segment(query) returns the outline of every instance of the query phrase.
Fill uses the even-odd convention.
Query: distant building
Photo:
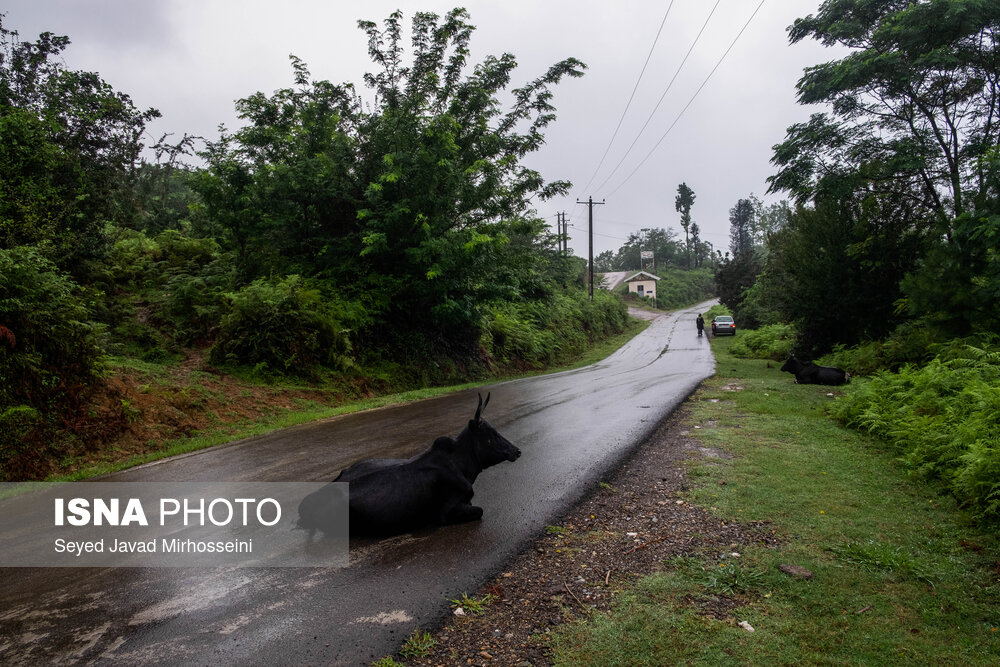
[[[628,286],[628,292],[636,294],[641,297],[647,297],[655,299],[656,295],[656,284],[660,279],[659,277],[644,271],[640,271],[625,280]]]

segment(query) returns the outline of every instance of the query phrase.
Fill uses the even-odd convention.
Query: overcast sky
[[[3,0],[4,24],[29,41],[45,30],[70,37],[72,43],[63,56],[68,68],[96,71],[117,90],[130,94],[138,108],[155,107],[164,115],[149,130],[150,142],[165,132],[216,138],[219,123],[238,128],[233,101],[259,91],[269,92],[292,85],[289,53],[304,59],[315,79],[354,83],[363,88],[362,74],[376,69],[368,60],[366,38],[356,25],[359,19],[380,21],[399,8],[408,20],[416,10],[444,14],[454,6],[466,6],[477,29],[472,38],[472,64],[489,54],[513,53],[519,64],[513,80],[514,88],[542,74],[550,65],[572,55],[589,65],[584,78],[564,80],[555,90],[556,121],[546,131],[546,145],[526,161],[548,180],[570,180],[574,185],[569,198],[537,203],[538,213],[554,223],[556,211],[567,211],[572,223],[570,246],[581,256],[587,256],[586,209],[575,199],[607,199],[595,209],[595,252],[618,248],[630,233],[644,227],[666,227],[681,232],[674,201],[678,184],[685,181],[697,194],[691,216],[716,248],[728,248],[728,210],[748,194],[764,195],[773,146],[784,138],[786,128],[817,110],[796,104],[794,87],[804,68],[838,56],[815,42],[788,45],[786,28],[797,18],[816,12],[820,0],[767,0],[701,91],[697,92],[760,2],[755,0],[649,0],[441,1],[225,0]],[[628,112],[600,170],[595,174],[662,24],[663,28]],[[704,25],[704,30],[643,134],[639,133]]]

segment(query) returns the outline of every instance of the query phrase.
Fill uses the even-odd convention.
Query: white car
[[[716,316],[712,323],[712,329],[713,335],[736,335],[736,326],[732,316]]]

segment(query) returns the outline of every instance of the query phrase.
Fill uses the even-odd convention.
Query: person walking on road
[[[696,320],[696,324],[699,338],[703,335],[704,325],[704,320],[702,315],[698,313],[698,316]]]

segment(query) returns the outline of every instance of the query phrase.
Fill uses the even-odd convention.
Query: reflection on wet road
[[[694,308],[655,319],[647,330],[604,361],[585,368],[485,387],[493,395],[484,417],[524,452],[520,459],[486,470],[476,482],[474,503],[485,508],[483,521],[377,541],[351,541],[351,566],[340,569],[130,569],[7,569],[0,571],[0,664],[36,664],[43,662],[302,664],[364,664],[395,651],[414,627],[430,627],[448,611],[447,599],[472,591],[547,524],[551,523],[643,439],[715,368],[707,337],[696,336]],[[425,448],[439,435],[456,435],[476,410],[476,391],[471,390],[405,405],[347,415],[136,468],[113,476],[115,481],[310,481],[332,479],[340,469],[366,456],[408,457]]]

